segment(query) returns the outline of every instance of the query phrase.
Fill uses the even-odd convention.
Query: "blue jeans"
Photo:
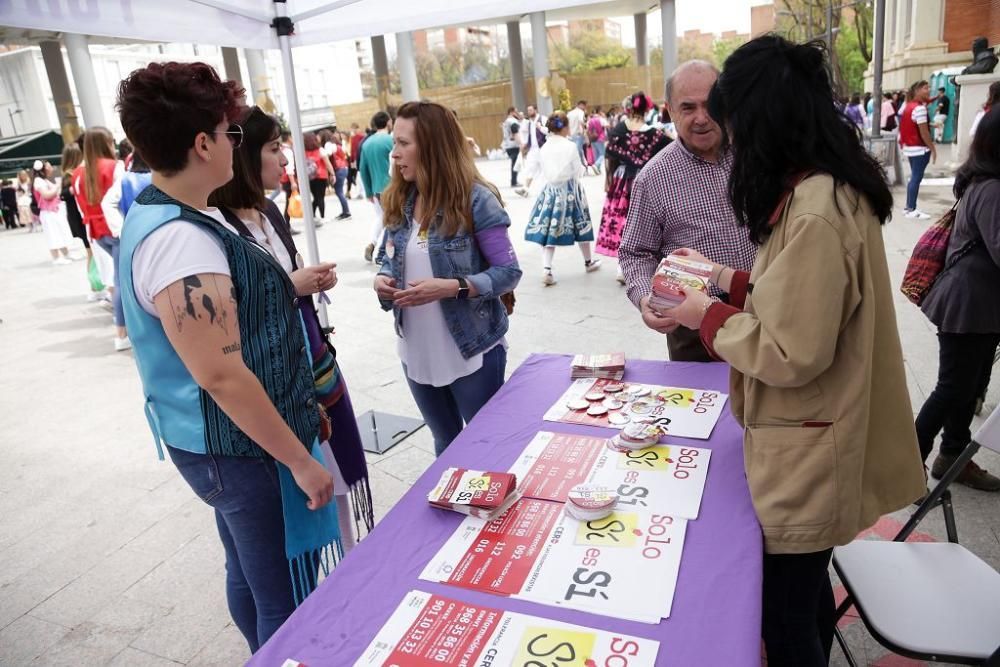
[[[594,154],[594,166],[600,169],[603,165],[606,145],[604,141],[592,141],[591,144]]]
[[[284,523],[278,474],[275,463],[268,459],[197,454],[167,446],[171,459],[187,483],[204,502],[214,508],[218,531],[226,554],[226,594],[231,617],[247,641],[251,652],[256,652],[295,610],[295,602],[284,545]]]
[[[348,202],[344,194],[344,189],[347,178],[348,169],[346,167],[335,170],[335,175],[336,179],[334,185],[335,192],[340,202],[343,216],[350,215],[350,212]]]
[[[911,170],[911,174],[907,186],[906,204],[905,211],[911,211],[917,208],[917,199],[921,182],[925,171],[930,161],[930,153],[926,152],[918,156],[911,156],[908,158]]]
[[[574,135],[570,137],[570,138],[576,146],[582,163],[586,164],[585,153],[584,155],[585,136],[581,134],[582,135]]]
[[[96,243],[112,257],[115,274],[115,282],[120,283],[118,276],[119,274],[119,257],[120,239],[110,236],[105,236],[95,240]],[[125,321],[120,288],[116,284],[112,297],[114,313],[114,321],[116,326],[125,327]]]
[[[480,409],[496,392],[503,385],[507,354],[504,346],[499,344],[484,354],[482,367],[472,374],[459,378],[449,385],[441,387],[417,383],[407,378],[411,392],[424,420],[432,432],[436,454],[440,456],[448,446]]]

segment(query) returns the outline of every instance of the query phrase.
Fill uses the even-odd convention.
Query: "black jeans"
[[[328,183],[328,179],[310,179],[309,184],[312,197],[312,206],[314,217],[318,213],[319,218],[325,217],[325,199]]]
[[[982,387],[988,383],[995,351],[1000,340],[1000,333],[982,334],[956,334],[939,332],[939,367],[937,384],[920,410],[915,423],[921,454],[925,460],[931,451],[936,437],[943,429],[940,453],[947,456],[958,456],[971,440],[970,427],[974,414],[976,400]]]
[[[291,196],[292,192],[292,186],[290,181],[285,181],[280,184],[285,195],[284,214],[286,222],[290,223],[290,217],[288,211]]]
[[[516,187],[518,183],[518,178],[517,173],[515,170],[515,166],[520,149],[516,147],[506,149],[506,152],[511,161],[511,187]]]
[[[832,548],[819,552],[796,554],[763,554],[763,634],[769,667],[819,667],[828,665],[833,641],[835,622],[835,602],[828,570],[832,554]]]

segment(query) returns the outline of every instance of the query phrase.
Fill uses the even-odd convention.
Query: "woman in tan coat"
[[[892,197],[879,166],[863,149],[858,130],[836,109],[821,45],[795,45],[777,36],[764,36],[741,47],[727,61],[709,100],[712,114],[726,130],[735,152],[729,192],[735,215],[761,247],[751,274],[715,264],[712,280],[730,294],[730,305],[715,301],[700,292],[689,292],[681,305],[665,313],[700,333],[707,350],[732,365],[731,403],[734,414],[745,427],[744,450],[746,473],[754,506],[764,533],[763,632],[770,667],[827,665],[833,637],[834,601],[828,571],[833,546],[846,544],[884,514],[904,507],[924,492],[924,477],[913,425],[880,225],[891,213]]]

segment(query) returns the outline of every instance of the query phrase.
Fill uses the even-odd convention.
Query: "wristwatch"
[[[459,284],[459,288],[457,293],[454,299],[467,299],[469,294],[469,288],[467,280],[463,277],[455,277]]]

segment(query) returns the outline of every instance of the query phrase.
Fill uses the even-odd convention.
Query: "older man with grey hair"
[[[665,87],[667,106],[679,138],[654,157],[638,174],[632,189],[628,216],[618,255],[626,281],[628,298],[640,309],[645,326],[666,335],[670,359],[686,361],[711,361],[710,357],[702,345],[697,332],[682,327],[674,320],[651,308],[648,303],[652,276],[660,260],[675,250],[684,247],[695,249],[713,261],[742,270],[750,271],[758,249],[749,239],[747,229],[738,226],[728,199],[727,186],[732,163],[731,153],[724,148],[721,129],[708,113],[708,95],[718,76],[718,70],[706,61],[694,60],[681,64],[670,76]],[[711,294],[722,298],[726,296],[713,286]]]

